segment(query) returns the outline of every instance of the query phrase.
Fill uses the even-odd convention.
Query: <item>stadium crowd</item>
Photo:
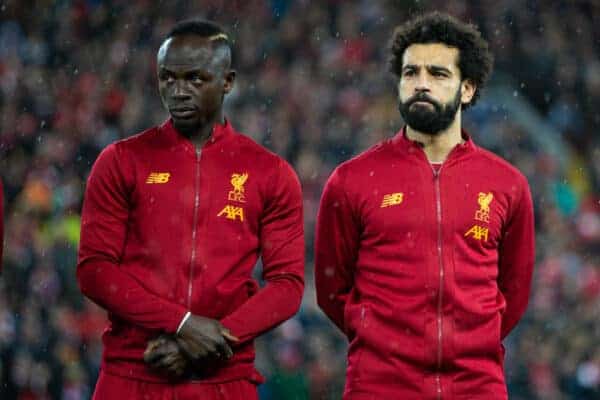
[[[532,296],[526,317],[507,341],[506,373],[511,399],[600,399],[600,136],[593,134],[600,129],[600,5],[593,1],[439,0],[425,1],[321,0],[173,1],[119,0],[2,1],[0,9],[0,171],[5,190],[5,260],[0,282],[0,398],[26,400],[58,399],[78,400],[90,397],[98,371],[105,312],[81,296],[75,281],[80,209],[86,176],[99,151],[110,142],[138,132],[165,119],[156,88],[155,53],[166,31],[179,19],[201,15],[225,25],[235,41],[234,66],[239,71],[235,91],[226,99],[229,120],[240,130],[291,161],[303,183],[308,257],[305,299],[300,314],[257,342],[257,365],[269,381],[260,388],[261,399],[339,399],[345,372],[345,339],[316,307],[312,276],[312,243],[317,208],[323,183],[335,165],[392,134],[402,125],[397,109],[395,83],[386,68],[386,44],[393,27],[418,10],[441,10],[478,24],[495,54],[495,74],[511,77],[516,97],[524,98],[554,130],[566,158],[562,161],[537,146],[530,135],[549,136],[553,132],[529,132],[483,92],[481,103],[466,113],[466,125],[476,140],[518,166],[529,178],[536,208],[537,259]]]

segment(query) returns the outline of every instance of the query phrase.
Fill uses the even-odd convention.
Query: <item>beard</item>
[[[402,117],[408,126],[417,131],[425,134],[436,135],[445,130],[451,125],[455,118],[457,112],[461,105],[461,93],[459,87],[453,99],[446,103],[442,104],[428,96],[425,92],[420,92],[410,98],[406,101],[399,104],[399,110]],[[433,108],[424,104],[414,104],[420,101],[430,103]]]

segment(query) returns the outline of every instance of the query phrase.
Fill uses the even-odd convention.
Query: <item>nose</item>
[[[173,98],[180,100],[184,100],[189,98],[190,96],[186,88],[186,84],[184,80],[177,79],[175,82],[173,89]]]
[[[426,72],[420,72],[417,78],[416,84],[415,87],[415,92],[429,92],[430,90],[430,83]]]

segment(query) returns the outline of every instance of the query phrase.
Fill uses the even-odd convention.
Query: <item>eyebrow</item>
[[[429,64],[425,66],[429,71],[436,72],[445,72],[452,75],[452,71],[447,68],[444,67],[439,65],[433,65]],[[415,64],[408,64],[403,67],[402,70],[416,70],[420,69],[420,66]]]
[[[430,71],[439,72],[445,72],[449,74],[453,73],[447,68],[441,66],[433,65],[427,65],[427,67]]]
[[[161,66],[160,68],[159,66],[159,74],[164,73],[171,74],[177,76],[181,75],[186,76],[188,76],[192,74],[210,74],[210,73],[202,69],[193,69],[182,71],[181,72],[170,69],[169,68],[165,66]]]

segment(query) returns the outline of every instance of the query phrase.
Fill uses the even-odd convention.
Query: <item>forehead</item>
[[[198,67],[211,65],[215,59],[215,52],[212,44],[208,39],[195,35],[186,35],[169,38],[164,41],[159,50],[157,56],[158,66],[193,66]]]
[[[409,46],[405,51],[403,57],[403,66],[408,65],[408,64],[421,66],[430,65],[442,66],[452,71],[458,70],[457,61],[458,63],[459,50],[454,47],[450,47],[441,43],[429,43],[427,44],[414,44]]]

